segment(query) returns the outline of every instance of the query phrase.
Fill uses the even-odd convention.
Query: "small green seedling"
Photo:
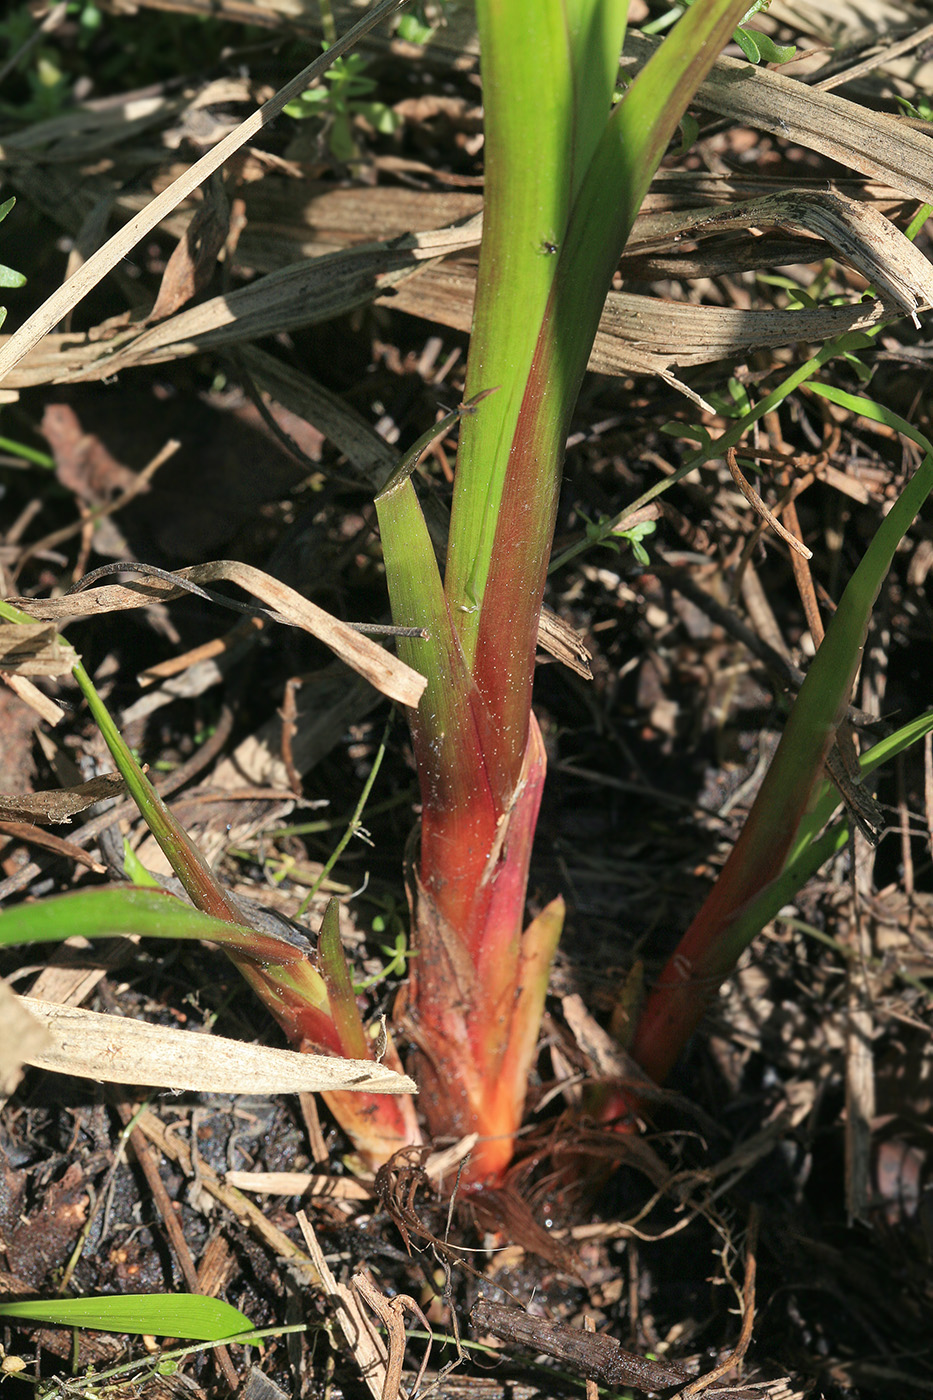
[[[323,120],[329,148],[334,158],[345,164],[360,159],[360,152],[353,133],[353,121],[356,116],[363,117],[378,133],[390,135],[400,127],[401,119],[392,108],[370,96],[376,89],[376,83],[367,74],[368,63],[365,57],[356,52],[336,59],[326,74],[324,83],[308,89],[284,108],[285,114],[301,121],[315,116]]]

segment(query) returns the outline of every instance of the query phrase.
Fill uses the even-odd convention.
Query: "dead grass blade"
[[[215,147],[196,162],[80,267],[18,330],[0,350],[0,383],[29,350],[79,303],[88,292],[132,250],[162,219],[248,141],[281,113],[285,106],[321,76],[337,57],[349,50],[361,37],[400,7],[402,0],[384,0],[356,24]]]
[[[865,329],[891,314],[879,303],[800,310],[751,311],[667,301],[625,293],[608,294],[588,369],[604,374],[669,373],[671,367],[708,363],[759,348],[769,348],[801,342],[814,343],[857,329]],[[395,290],[391,303],[393,307],[466,332],[470,327],[476,268],[460,261],[427,269]]]
[[[5,1096],[13,1093],[21,1077],[21,1069],[28,1055],[41,1052],[49,1043],[49,1036],[44,1026],[34,1017],[10,988],[0,981],[0,1094]]]
[[[26,1056],[27,1064],[79,1077],[116,1083],[149,1085],[177,1090],[231,1094],[355,1091],[396,1094],[418,1092],[413,1080],[374,1062],[347,1060],[249,1044],[211,1035],[203,1035],[152,1025],[127,1017],[111,1016],[23,997],[20,1004],[49,1034],[51,1044]]]
[[[51,337],[50,351],[29,358],[17,371],[9,370],[4,381],[11,389],[49,382],[69,383],[99,380],[129,368],[177,359],[208,349],[249,341],[312,325],[348,313],[384,295],[419,270],[421,264],[477,245],[480,237],[480,218],[476,215],[464,225],[408,235],[380,244],[363,246],[301,262],[269,274],[254,283],[181,312],[155,326],[118,330],[103,340],[100,335]],[[0,371],[13,342],[15,335],[0,350]]]
[[[859,270],[884,298],[916,319],[916,311],[933,305],[933,268],[922,252],[875,207],[834,191],[788,190],[740,203],[727,210],[715,209],[678,221],[677,234],[702,237],[736,228],[776,227],[795,232],[799,230],[818,235]]]
[[[329,614],[280,581],[254,567],[235,561],[218,560],[179,570],[173,575],[155,570],[145,581],[131,586],[103,585],[55,599],[10,599],[18,607],[43,621],[61,622],[69,618],[149,606],[155,601],[165,601],[185,595],[184,580],[197,585],[219,581],[231,581],[275,610],[275,620],[299,627],[316,637],[383,694],[407,706],[417,706],[426,683],[425,678],[347,624]]]
[[[55,633],[55,629],[44,623],[20,624],[2,621],[0,625],[0,671],[20,676],[42,676],[57,677],[70,673],[78,658],[74,649]]]
[[[785,75],[721,56],[695,96],[697,105],[789,142],[799,143],[865,175],[884,180],[894,188],[923,202],[933,200],[933,144],[926,136],[883,113],[875,113],[857,103],[807,85]],[[660,42],[630,30],[626,37],[623,64],[641,68],[658,47]]]
[[[323,1291],[334,1309],[338,1324],[356,1361],[365,1382],[374,1400],[382,1400],[388,1375],[388,1352],[378,1332],[354,1291],[338,1281],[329,1266],[310,1222],[304,1211],[298,1211],[296,1216],[310,1257],[319,1275]]]
[[[0,794],[0,819],[7,821],[25,821],[42,825],[71,822],[72,818],[104,799],[122,796],[125,791],[124,781],[118,773],[109,773],[68,788],[25,794]]]

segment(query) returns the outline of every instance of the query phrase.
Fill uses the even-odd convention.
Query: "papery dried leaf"
[[[424,677],[365,636],[322,609],[280,581],[254,567],[240,562],[219,560],[179,570],[173,575],[153,569],[151,578],[133,588],[113,585],[94,587],[56,599],[8,599],[24,612],[47,621],[58,621],[70,617],[149,606],[153,602],[184,596],[186,580],[197,586],[223,580],[232,581],[276,611],[277,619],[296,626],[314,635],[381,692],[407,706],[417,706],[426,684]]]
[[[126,785],[118,772],[102,775],[73,787],[19,795],[0,795],[0,819],[10,821],[26,821],[42,825],[71,822],[72,818],[102,800],[124,795]]]
[[[272,1048],[147,1024],[128,1017],[110,1016],[21,997],[22,1007],[50,1032],[51,1046],[28,1055],[27,1062],[41,1068],[107,1082],[150,1085],[195,1092],[268,1094],[334,1090],[391,1094],[416,1093],[417,1087],[412,1080],[372,1061],[355,1061]]]
[[[54,627],[41,623],[31,625],[0,621],[0,671],[21,676],[44,676],[57,677],[70,673],[78,658],[74,648],[57,635]]]

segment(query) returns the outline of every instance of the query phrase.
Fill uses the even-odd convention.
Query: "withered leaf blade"
[[[27,1055],[31,1053],[40,1053],[49,1043],[48,1033],[23,1005],[21,1001],[5,983],[0,982],[0,1094],[12,1094],[21,1078],[21,1070]]]
[[[156,301],[147,320],[153,322],[169,317],[202,291],[209,282],[228,234],[230,219],[230,206],[219,172],[214,172],[204,183],[204,198],[172,253],[165,268]]]
[[[178,1090],[232,1094],[349,1091],[397,1094],[418,1091],[410,1078],[374,1062],[342,1059],[251,1044],[222,1037],[157,1026],[127,1017],[112,1016],[23,997],[20,1004],[48,1031],[51,1044],[28,1057],[27,1063],[58,1072],[109,1082],[160,1087]]]
[[[55,677],[68,674],[79,659],[74,649],[57,636],[55,629],[46,623],[24,624],[2,621],[0,625],[0,668],[3,672],[23,676],[42,676]]]
[[[427,683],[425,677],[368,638],[262,570],[238,561],[216,560],[170,572],[128,561],[122,566],[126,571],[151,575],[131,588],[117,585],[96,586],[55,599],[18,598],[9,600],[23,611],[45,621],[58,621],[77,616],[149,606],[153,602],[183,596],[186,590],[198,592],[198,586],[224,580],[232,582],[274,610],[273,619],[302,629],[313,635],[380,692],[406,706],[416,707]],[[86,577],[82,582],[91,582],[109,566]]]
[[[70,822],[73,817],[85,811],[99,801],[123,795],[126,789],[120,774],[113,771],[69,788],[26,794],[0,795],[0,820],[13,821],[26,821],[39,825],[45,825]]]
[[[591,655],[582,636],[568,623],[556,613],[545,605],[540,611],[537,640],[540,647],[558,661],[586,680],[592,680]]]

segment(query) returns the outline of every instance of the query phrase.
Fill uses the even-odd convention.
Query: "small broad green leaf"
[[[400,18],[396,32],[398,37],[406,42],[418,45],[424,45],[431,38],[433,31],[432,27],[416,14],[406,14]]]
[[[768,63],[783,64],[789,62],[796,55],[796,45],[778,45],[767,35],[755,30],[754,38],[762,59]]]
[[[123,847],[124,854],[123,867],[128,878],[135,887],[143,887],[160,888],[156,879],[146,868],[130,846],[128,841],[124,838]]]
[[[869,382],[873,375],[873,370],[862,361],[858,356],[853,353],[847,353],[842,357],[847,361],[859,380],[861,384],[865,385]]]
[[[104,18],[103,13],[95,4],[89,3],[83,6],[80,16],[80,25],[82,30],[91,33],[95,32],[101,27]]]
[[[748,30],[737,29],[733,35],[733,39],[750,63],[757,64],[762,57],[757,43],[758,35],[752,35]]]
[[[813,297],[798,286],[794,285],[788,288],[788,304],[791,309],[796,308],[812,310],[817,308],[817,304]]]
[[[699,126],[697,121],[690,113],[685,113],[679,125],[681,139],[677,146],[670,149],[668,155],[672,157],[680,157],[690,151],[697,139],[699,132]]]
[[[0,287],[7,288],[19,288],[26,284],[26,276],[2,264],[0,264]]]
[[[397,131],[402,124],[402,118],[394,109],[381,102],[362,102],[358,104],[359,114],[365,118],[375,130],[382,134],[390,135]]]
[[[746,388],[736,377],[731,377],[728,382],[728,388],[733,402],[739,413],[743,415],[751,411],[752,405]]]
[[[0,1304],[0,1316],[24,1318],[40,1322],[92,1329],[145,1335],[168,1336],[203,1341],[216,1341],[252,1330],[252,1323],[244,1314],[223,1300],[190,1294],[140,1294],[46,1301],[19,1301]]]
[[[629,528],[616,531],[616,536],[629,542],[634,557],[644,568],[650,564],[650,557],[642,542],[646,538],[655,532],[657,527],[657,522],[653,520],[641,522]]]
[[[706,453],[711,447],[711,439],[707,430],[699,425],[685,424],[674,421],[662,425],[661,431],[667,435],[676,438],[681,438],[698,442]]]

